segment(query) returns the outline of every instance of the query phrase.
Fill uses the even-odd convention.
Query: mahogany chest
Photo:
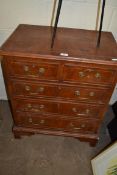
[[[110,97],[111,97],[113,90],[117,81],[117,45],[111,33],[107,32],[102,32],[101,44],[99,48],[96,47],[96,42],[98,33],[94,31],[76,29],[62,28],[58,28],[53,49],[51,48],[52,28],[47,26],[19,25],[15,31],[3,45],[0,50],[0,53],[3,57],[2,61],[4,76],[14,123],[13,128],[14,137],[19,138],[23,135],[28,135],[40,133],[67,136],[71,136],[79,139],[82,141],[88,141],[91,145],[95,145],[99,137],[99,129],[108,106]]]

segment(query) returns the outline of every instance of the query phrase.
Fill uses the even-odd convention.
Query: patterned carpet
[[[24,137],[20,140],[15,140],[11,131],[12,125],[12,120],[11,115],[7,101],[0,101],[0,175],[57,175],[92,175],[92,172],[90,160],[106,146],[110,143],[110,138],[108,132],[106,128],[107,123],[113,118],[113,113],[110,107],[108,111],[105,116],[105,119],[101,127],[100,132],[100,139],[96,147],[90,147],[88,143],[81,142],[76,139],[72,138],[57,136],[39,135],[35,135],[28,137]]]

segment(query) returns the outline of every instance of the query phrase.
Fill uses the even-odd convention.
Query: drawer
[[[65,115],[78,118],[78,117],[83,118],[99,118],[101,117],[100,113],[101,113],[104,107],[103,105],[96,105],[81,103],[60,103],[59,110],[59,111],[61,115]]]
[[[97,68],[84,67],[68,65],[66,65],[64,66],[63,75],[63,80],[65,81],[69,81],[85,83],[103,84],[111,84],[113,82],[114,78],[114,71],[110,70],[105,70]]]
[[[66,117],[69,118],[99,118],[101,117],[100,112],[103,110],[104,106],[102,105],[95,105],[82,103],[60,102],[55,102],[48,100],[34,100],[29,99],[25,100],[13,100],[12,103],[14,107],[15,111],[20,112],[31,112],[41,114],[47,114],[45,113],[52,114],[61,115],[61,117],[66,118]]]
[[[64,119],[52,117],[40,116],[36,114],[26,113],[27,112],[23,113],[20,112],[19,114],[18,112],[15,118],[15,124],[19,126],[29,127],[33,128],[50,129],[66,131],[79,132],[97,132],[97,129],[99,125],[99,121],[89,120],[85,121],[87,120],[78,119],[76,120]]]
[[[11,81],[10,79],[9,88],[12,95],[13,93],[13,96],[20,96],[24,97],[28,96],[39,97],[55,97],[75,100],[81,100],[89,102],[102,103],[104,103],[108,101],[110,97],[111,93],[110,89],[108,88],[97,89],[92,87],[87,86],[75,86],[57,85],[53,85],[49,84],[39,83],[25,81],[15,81],[17,80]]]
[[[24,81],[26,82],[20,81],[10,81],[9,85],[10,83],[9,87],[11,94],[13,94],[15,96],[22,96],[24,97],[29,96],[40,97],[38,96],[51,97],[56,97],[58,93],[58,86],[45,84],[39,83],[30,82]]]
[[[81,101],[79,100],[90,102],[101,103],[99,104],[106,103],[108,101],[111,95],[111,91],[110,88],[102,88],[104,89],[95,88],[87,86],[60,86],[59,89],[59,97],[66,98],[69,100],[70,99],[76,100]]]
[[[37,114],[42,113],[54,113],[52,114],[56,113],[54,114],[58,113],[58,104],[51,101],[43,100],[32,100],[30,99],[24,100],[16,99],[18,100],[13,100],[12,102],[13,108],[14,106],[15,111],[19,112],[23,111],[24,112],[28,112],[39,113]]]
[[[8,72],[10,76],[16,77],[33,78],[45,80],[57,80],[58,78],[58,64],[42,63],[43,62],[39,63],[37,62],[32,63],[27,61],[28,62],[8,61]]]

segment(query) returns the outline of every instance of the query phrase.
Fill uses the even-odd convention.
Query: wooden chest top
[[[58,28],[55,40],[55,43],[53,48],[51,48],[52,28],[47,26],[42,26],[26,25],[20,24],[15,31],[7,41],[3,45],[0,50],[0,54],[3,55],[26,56],[35,57],[37,58],[41,56],[45,58],[46,56],[51,58],[53,57],[57,59],[69,60],[74,59],[79,61],[100,62],[109,63],[107,62],[117,64],[116,62],[111,59],[117,59],[117,46],[116,42],[114,38],[110,32],[102,32],[102,34],[101,43],[99,48],[96,47],[98,32],[89,30],[76,29],[64,28]],[[68,54],[67,58],[66,56],[65,58],[64,54]],[[60,55],[63,54],[63,56]]]

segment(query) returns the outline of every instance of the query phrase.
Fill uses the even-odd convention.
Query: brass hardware
[[[32,108],[32,105],[31,104],[27,104],[28,109],[29,108]]]
[[[72,128],[75,129],[80,130],[82,128],[78,127],[75,127],[73,123],[70,123],[70,127],[74,127]]]
[[[29,118],[28,122],[29,120],[29,123],[32,123],[32,118]]]
[[[40,119],[40,124],[44,124],[45,122],[46,121],[42,119],[41,121]]]
[[[77,110],[74,106],[72,109],[73,112],[77,112]]]
[[[29,70],[29,66],[24,66],[24,71],[28,72]]]
[[[27,107],[33,111],[36,112],[40,112],[40,110],[44,108],[44,105],[40,105],[36,107],[34,105],[34,108],[31,104],[27,104]]]
[[[93,72],[95,70],[91,69],[87,69],[84,71],[89,72]]]
[[[95,75],[96,78],[101,78],[101,74],[97,72]]]
[[[74,127],[74,124],[72,123],[69,124],[71,125],[69,126]]]
[[[86,114],[89,114],[90,110],[88,109],[86,109]]]
[[[32,111],[35,112],[40,112],[40,110],[35,108],[32,108]]]
[[[86,127],[85,124],[83,124],[79,127],[75,127],[74,124],[72,123],[69,124],[71,125],[69,126],[74,127],[74,129],[80,130],[81,129]]]
[[[95,94],[94,92],[90,92],[89,94],[92,98]]]
[[[86,76],[85,75],[85,73],[83,72],[79,72],[79,76],[82,77]]]
[[[85,124],[83,124],[82,123],[81,128],[85,128]]]
[[[77,113],[76,115],[79,116],[80,115],[84,115],[89,114],[90,110],[88,109],[86,109],[86,113],[78,113],[77,114],[78,110],[74,107],[72,109],[73,112]]]
[[[57,88],[60,90],[63,88],[60,86]]]
[[[41,92],[45,91],[44,90],[44,87],[39,87],[38,91]]]
[[[44,105],[40,105],[39,108],[42,109],[44,108]]]
[[[26,91],[30,91],[30,86],[27,86],[26,84],[25,89]]]
[[[80,96],[80,91],[75,91],[76,96]]]
[[[78,130],[82,129],[80,127],[75,127],[74,129]]]
[[[45,119],[44,121],[43,119],[38,122],[40,123],[34,123],[33,122],[32,118],[29,118],[28,121],[29,123],[33,123],[34,125],[44,124],[45,123]]]
[[[39,73],[44,74],[45,72],[45,68],[41,67],[40,69],[39,67]]]
[[[38,93],[36,92],[30,92],[30,95],[38,95]]]
[[[86,116],[86,113],[78,113],[75,115],[80,116]]]

